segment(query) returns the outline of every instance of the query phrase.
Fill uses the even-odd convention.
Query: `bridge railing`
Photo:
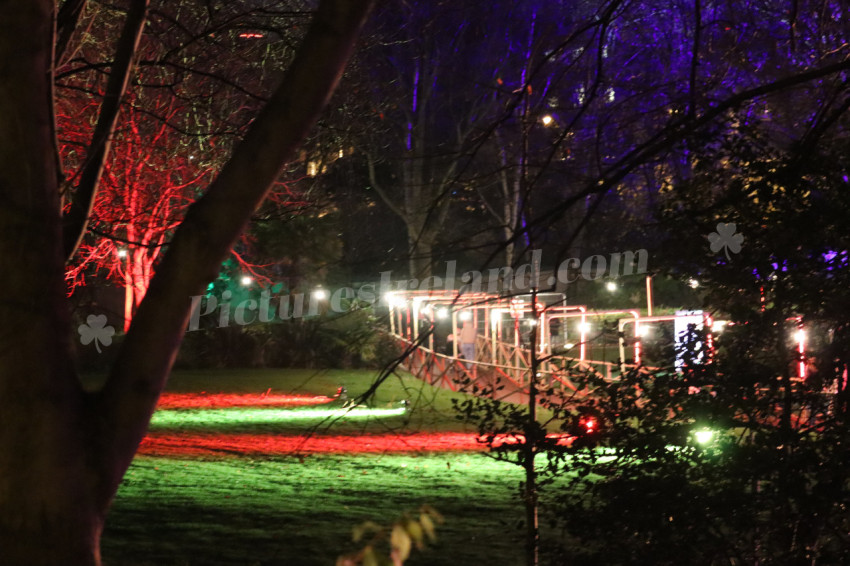
[[[475,360],[467,360],[436,352],[422,345],[412,350],[410,355],[403,365],[418,378],[431,384],[456,391],[465,383],[474,382],[484,385],[491,384],[498,378],[508,391],[506,395],[513,393],[527,393],[531,369],[531,351],[512,344],[497,341],[478,335]],[[591,372],[607,380],[617,379],[621,371],[633,366],[623,367],[615,362],[586,360],[581,360],[564,356],[541,356],[538,362],[538,378],[548,385],[564,391],[578,392],[579,386],[575,381],[576,377]],[[394,338],[409,348],[414,342],[394,333]]]

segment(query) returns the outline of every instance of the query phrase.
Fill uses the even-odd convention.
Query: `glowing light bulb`
[[[697,443],[704,445],[711,443],[714,439],[715,435],[715,431],[707,428],[703,428],[698,430],[694,432],[694,436]]]

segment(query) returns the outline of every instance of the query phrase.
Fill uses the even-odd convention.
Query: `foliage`
[[[435,525],[443,522],[442,516],[432,507],[425,505],[420,508],[418,514],[414,515],[407,513],[390,525],[383,526],[371,521],[364,522],[354,528],[352,534],[352,540],[356,543],[367,543],[360,551],[338,557],[337,566],[381,566],[385,565],[400,566],[406,562],[414,546],[419,550],[424,550],[426,542],[434,543],[436,539],[436,530]],[[388,547],[388,553],[380,547]]]
[[[660,268],[678,277],[698,278],[704,305],[730,321],[722,333],[711,336],[717,349],[713,357],[685,365],[684,370],[634,371],[613,382],[592,379],[587,383],[598,392],[584,405],[596,411],[603,424],[596,442],[605,450],[574,449],[569,466],[579,474],[572,490],[563,496],[558,516],[575,543],[564,554],[563,563],[575,563],[575,549],[579,547],[583,563],[630,564],[636,561],[657,564],[834,564],[846,562],[850,485],[847,481],[848,443],[847,381],[848,269],[846,251],[850,245],[843,226],[848,212],[846,190],[848,164],[842,154],[843,138],[810,133],[795,142],[780,141],[771,125],[752,122],[740,125],[695,159],[692,177],[663,194],[656,228],[665,249]],[[744,239],[725,253],[705,237],[732,222]],[[706,426],[717,433],[710,446],[696,444],[693,431]],[[709,343],[705,332],[693,334],[690,348]],[[804,329],[805,352],[797,350],[800,329]],[[795,379],[802,366],[806,379]],[[613,535],[618,545],[603,543]],[[839,121],[844,109],[831,116]]]
[[[209,327],[189,332],[185,336],[177,362],[179,368],[257,367],[346,368],[380,367],[396,355],[395,350],[377,328],[373,315],[367,308],[344,313],[326,313],[313,317],[240,326]]]
[[[822,391],[803,383],[795,388],[789,429],[783,413],[783,387],[773,378],[774,385],[755,386],[754,374],[728,373],[729,367],[720,355],[715,364],[693,365],[682,372],[634,370],[613,382],[591,377],[587,384],[598,392],[583,405],[601,421],[592,447],[573,443],[568,466],[577,476],[560,499],[556,520],[561,521],[572,541],[563,554],[563,563],[584,563],[629,564],[646,561],[655,564],[839,563],[847,560],[845,537],[850,490],[844,469],[850,437],[843,417],[831,410]],[[696,436],[698,431],[713,431],[710,441]],[[612,537],[618,541],[617,545],[604,544]]]

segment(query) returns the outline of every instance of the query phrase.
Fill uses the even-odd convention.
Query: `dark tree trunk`
[[[54,1],[43,0],[12,6],[9,1],[0,6],[0,138],[0,264],[0,318],[3,322],[0,343],[0,553],[3,563],[21,565],[87,565],[99,563],[98,542],[108,501],[102,491],[102,477],[93,461],[89,437],[92,416],[86,411],[86,400],[72,368],[69,343],[71,331],[65,298],[57,166],[52,115],[52,28]]]

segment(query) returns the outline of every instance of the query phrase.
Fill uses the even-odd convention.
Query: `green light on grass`
[[[385,408],[351,407],[349,408],[281,409],[215,409],[193,410],[162,410],[155,413],[151,421],[152,426],[173,427],[192,425],[260,424],[288,423],[302,421],[332,419],[343,419],[348,420],[357,419],[386,418],[404,415],[407,411],[406,407]]]

